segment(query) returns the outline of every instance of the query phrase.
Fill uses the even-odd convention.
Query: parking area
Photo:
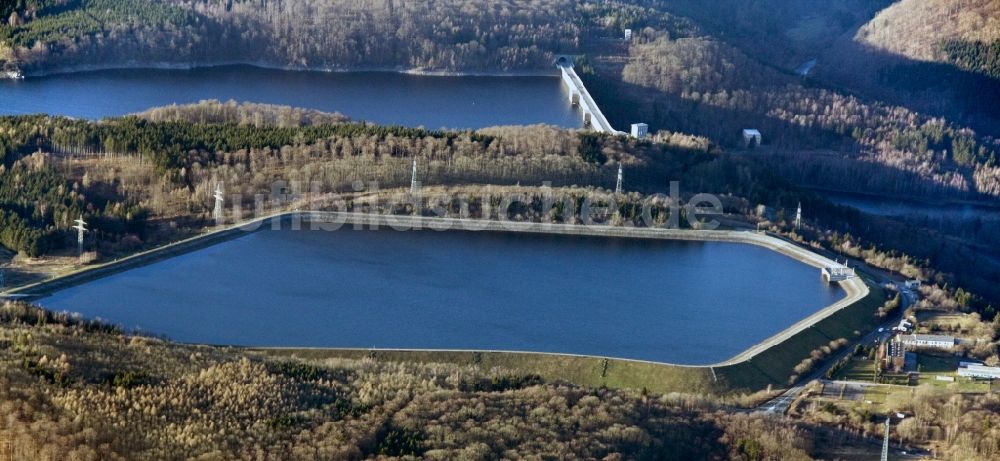
[[[834,381],[823,382],[822,397],[832,399],[854,401],[861,401],[865,395],[867,385],[858,383],[853,383]]]

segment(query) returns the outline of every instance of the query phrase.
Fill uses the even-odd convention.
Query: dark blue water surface
[[[275,70],[243,66],[225,66],[188,70],[126,69],[63,74],[16,81],[0,80],[0,115],[44,113],[94,119],[138,112],[156,106],[191,103],[206,99],[233,100],[285,105],[342,113],[356,120],[432,128],[477,128],[500,125],[521,125],[541,123],[573,128],[581,127],[581,117],[567,101],[559,77],[460,77],[420,76],[381,72],[335,73]]]
[[[202,250],[61,291],[41,301],[48,309],[72,311],[187,342],[240,345],[515,350],[569,353],[705,365],[727,359],[841,298],[844,293],[821,282],[818,270],[771,251],[748,245],[492,233],[416,231],[342,231],[261,231]]]
[[[906,217],[924,217],[930,219],[944,219],[956,221],[965,221],[979,219],[985,223],[1000,223],[1000,202],[991,206],[976,204],[955,203],[951,204],[939,204],[925,203],[890,197],[856,194],[823,192],[824,197],[836,204],[852,207],[865,213],[881,216]]]

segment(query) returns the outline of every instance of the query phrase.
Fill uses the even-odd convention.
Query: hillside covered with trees
[[[478,0],[445,0],[429,2],[390,0],[352,1],[281,0],[277,1],[233,0],[21,0],[5,4],[1,12],[6,23],[0,27],[0,59],[27,72],[47,72],[63,68],[167,63],[192,65],[225,62],[241,62],[286,67],[318,69],[386,69],[453,72],[462,71],[507,72],[549,70],[555,53],[573,53],[579,49],[581,29],[576,17],[577,3],[566,0],[510,0],[502,2]]]
[[[474,132],[440,131],[352,123],[342,116],[277,106],[208,102],[196,105],[156,108],[139,115],[94,122],[42,116],[0,117],[0,146],[3,162],[0,171],[0,207],[5,225],[0,233],[0,245],[29,256],[38,256],[70,245],[72,221],[82,216],[98,233],[90,238],[105,255],[138,249],[150,238],[147,218],[188,220],[195,231],[208,216],[210,198],[217,184],[225,184],[227,196],[240,195],[246,210],[253,209],[255,194],[270,193],[273,181],[320,186],[316,193],[351,192],[357,180],[390,188],[409,185],[411,162],[415,159],[421,163],[422,180],[429,185],[493,184],[504,185],[550,181],[554,186],[585,185],[612,187],[619,162],[629,169],[637,187],[674,175],[710,159],[710,142],[679,136],[655,143],[580,134],[547,126],[490,128]]]
[[[0,455],[14,459],[50,460],[187,459],[274,459],[297,460],[397,459],[469,460],[514,458],[690,460],[694,459],[764,459],[807,460],[818,447],[806,429],[769,417],[718,413],[721,404],[702,396],[658,395],[640,391],[584,388],[512,370],[482,368],[476,365],[396,363],[374,356],[361,360],[296,360],[234,349],[177,345],[152,338],[128,336],[106,325],[84,322],[23,304],[0,304],[0,441]]]
[[[731,150],[742,150],[741,129],[753,126],[766,135],[765,148],[760,153],[783,153],[776,166],[791,160],[799,167],[783,169],[792,181],[837,190],[863,190],[867,192],[926,198],[988,198],[993,201],[1000,196],[1000,176],[996,176],[1000,147],[992,129],[977,130],[947,118],[897,105],[850,94],[784,73],[749,56],[740,49],[710,35],[680,36],[674,30],[645,28],[628,49],[628,61],[597,58],[583,62],[581,72],[614,124],[621,126],[636,120],[646,120],[652,128],[696,134],[710,139]]]
[[[994,77],[1000,76],[996,61],[996,50],[989,51],[1000,39],[1000,4],[990,0],[903,0],[887,7],[857,32],[857,39],[873,47],[916,60],[957,64],[965,68],[990,74]]]
[[[788,170],[793,180],[835,190],[859,190],[917,198],[994,199],[1000,196],[999,113],[993,115],[1000,92],[978,91],[967,77],[941,79],[937,70],[883,62],[845,39],[855,27],[872,37],[901,35],[894,32],[865,32],[881,22],[895,24],[895,12],[912,2],[898,2],[872,19],[888,3],[855,0],[825,3],[815,12],[800,1],[772,0],[743,5],[738,2],[573,2],[557,0],[399,2],[391,0],[318,2],[314,0],[250,1],[133,0],[124,3],[101,0],[20,0],[8,6],[7,25],[0,27],[0,59],[28,71],[45,72],[74,67],[170,63],[188,65],[234,62],[316,69],[383,69],[464,72],[550,71],[555,54],[583,54],[592,66],[588,83],[616,127],[643,120],[654,130],[697,134],[731,150],[741,147],[740,130],[751,126],[765,132],[766,143],[802,167]],[[993,19],[988,2],[971,2],[954,21],[935,20],[961,23],[961,29],[987,34]],[[819,46],[836,49],[821,56],[817,80],[803,79],[786,70]],[[904,15],[937,18],[938,9],[955,10],[951,2],[926,2],[935,5],[928,14]],[[980,60],[964,45],[951,44],[953,52],[967,60]],[[619,39],[624,28],[634,28],[637,37],[630,46]],[[808,18],[826,18],[822,25]],[[925,82],[956,82],[953,86]],[[965,101],[978,107],[968,111]]]

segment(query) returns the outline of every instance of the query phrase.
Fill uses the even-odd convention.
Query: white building
[[[945,349],[951,349],[955,344],[955,338],[951,336],[939,335],[913,334],[909,335],[901,335],[900,340],[902,343],[910,347],[925,347]]]
[[[762,145],[762,136],[758,129],[744,129],[743,132],[744,143],[746,148],[753,148]]]
[[[645,137],[648,133],[648,125],[644,123],[636,123],[631,125],[631,136],[634,138],[641,139]]]
[[[854,269],[838,265],[839,266],[826,267],[822,269],[822,277],[828,283],[845,281],[856,276]]]
[[[967,365],[969,366],[962,367],[957,370],[957,375],[959,376],[989,379],[1000,379],[1000,367],[989,367],[981,365]]]
[[[632,29],[625,29],[624,33],[625,39],[626,41],[630,41],[632,38],[633,33]]]

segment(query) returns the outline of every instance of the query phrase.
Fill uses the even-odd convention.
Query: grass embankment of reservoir
[[[874,314],[885,299],[885,292],[875,284],[869,283],[870,292],[862,299],[838,311],[749,359],[733,364],[715,367],[705,366],[685,366],[619,359],[557,354],[489,351],[441,351],[296,348],[253,348],[269,355],[310,359],[340,358],[423,363],[443,363],[474,366],[484,369],[501,368],[536,374],[550,381],[566,381],[579,385],[597,387],[643,389],[658,393],[681,392],[727,393],[760,391],[770,386],[777,388],[785,386],[795,367],[814,350],[840,338],[852,339],[877,326],[878,321]]]
[[[853,340],[878,326],[879,321],[875,314],[878,309],[886,300],[885,291],[875,283],[866,282],[870,290],[867,296],[802,330],[780,343],[761,352],[755,356],[744,361],[715,369],[716,374],[728,387],[739,388],[760,389],[769,385],[780,386],[786,385],[788,379],[793,373],[794,367],[812,351],[840,338]]]

